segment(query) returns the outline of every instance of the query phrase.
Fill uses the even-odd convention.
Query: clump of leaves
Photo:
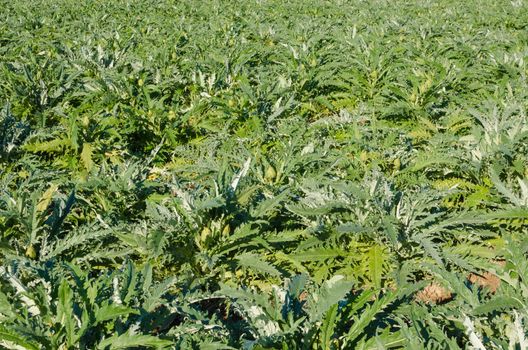
[[[528,10],[522,1],[479,3],[388,2],[242,1],[233,6],[224,0],[202,2],[133,0],[129,2],[17,1],[6,3],[0,17],[0,310],[0,346],[11,348],[301,348],[526,348],[526,251],[528,180],[528,139],[525,26]]]

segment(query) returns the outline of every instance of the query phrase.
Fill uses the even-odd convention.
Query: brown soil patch
[[[433,282],[428,285],[422,290],[418,292],[415,296],[416,300],[427,303],[440,303],[448,301],[452,298],[451,292],[444,287],[439,284],[435,282]]]
[[[491,272],[487,271],[485,273],[479,274],[472,273],[468,275],[468,281],[479,286],[483,288],[487,288],[491,293],[495,293],[499,287],[501,283],[501,279]],[[505,267],[505,261],[498,260],[493,262],[499,266]]]
[[[452,296],[451,292],[436,282],[432,282],[415,295],[415,300],[426,303],[435,304],[446,302],[451,300]],[[487,288],[491,293],[496,293],[501,283],[500,278],[495,274],[489,271],[486,271],[482,273],[471,273],[467,276],[467,280],[471,283],[483,288]],[[493,263],[500,267],[504,267],[507,263],[503,260],[492,260]]]
[[[491,293],[495,293],[498,288],[500,285],[500,279],[495,275],[489,272],[485,272],[482,274],[475,274],[473,273],[469,274],[468,278],[469,282],[470,282],[484,288],[488,288]]]

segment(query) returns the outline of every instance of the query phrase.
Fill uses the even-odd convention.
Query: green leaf
[[[237,256],[238,265],[248,268],[250,268],[258,272],[269,274],[273,276],[280,276],[280,272],[272,265],[265,261],[261,259],[259,255],[250,253],[245,253]]]
[[[126,292],[122,298],[124,302],[128,304],[131,299],[136,293],[136,288],[138,281],[138,275],[136,271],[135,265],[129,260],[127,264],[126,274],[126,278],[122,287],[122,292]]]
[[[370,279],[373,283],[377,290],[381,288],[381,283],[383,275],[383,265],[385,261],[385,255],[383,249],[379,245],[375,245],[369,249],[368,255],[369,259],[368,272],[369,270]]]
[[[444,155],[436,154],[430,155],[432,154],[428,154],[417,159],[414,163],[412,167],[410,167],[408,171],[412,172],[416,172],[425,168],[430,167],[436,167],[438,168],[442,166],[444,167],[447,165],[457,166],[457,161],[451,157]]]
[[[490,300],[486,303],[478,306],[473,311],[474,315],[479,315],[488,314],[497,311],[503,311],[512,309],[517,308],[523,308],[523,303],[517,299],[512,297],[506,296],[497,296]]]
[[[109,320],[114,320],[121,316],[125,316],[131,314],[139,314],[139,311],[122,305],[111,304],[103,306],[97,310],[95,314],[96,322],[103,322]]]
[[[206,343],[200,343],[199,345],[199,349],[202,350],[226,350],[237,349],[224,344],[216,342],[208,342]]]
[[[148,236],[148,246],[151,252],[150,257],[154,258],[162,254],[163,250],[164,243],[166,242],[167,236],[164,231],[158,230],[153,230]]]
[[[162,297],[164,294],[171,290],[171,286],[179,280],[174,276],[168,278],[165,280],[154,286],[151,286],[147,292],[143,288],[143,292],[145,296],[145,300],[142,306],[146,311],[151,312],[153,311],[160,305],[165,301]]]
[[[292,259],[299,261],[320,261],[330,259],[334,259],[346,255],[344,251],[340,249],[336,248],[317,248],[317,249],[290,254],[289,257]]]
[[[36,208],[37,213],[42,213],[43,211],[47,209],[52,200],[54,194],[58,189],[58,185],[54,184],[51,184],[49,188],[44,192],[38,201]]]
[[[148,347],[167,347],[172,345],[172,341],[161,339],[157,337],[149,335],[133,334],[128,332],[120,335],[115,335],[109,338],[103,340],[96,346],[100,349],[125,349],[133,347],[143,346]]]
[[[364,345],[357,347],[366,350],[371,350],[388,349],[395,348],[400,349],[405,348],[406,340],[401,331],[395,331],[387,328],[380,333],[373,337],[369,339],[363,338],[365,341]],[[453,349],[457,349],[455,346]]]
[[[274,197],[265,200],[259,203],[260,204],[251,210],[251,216],[258,218],[268,218],[273,215],[274,212],[278,210],[282,202],[284,202],[290,194],[289,191],[285,191],[280,194]]]
[[[8,349],[22,349],[35,350],[39,350],[39,347],[29,342],[23,337],[7,329],[0,326],[0,347],[4,347]]]
[[[12,308],[12,304],[9,299],[7,295],[5,294],[0,290],[0,320],[2,320],[2,315],[6,317],[11,318],[16,317],[16,313],[14,312]]]
[[[385,295],[377,300],[372,304],[366,307],[359,317],[355,319],[352,326],[346,335],[346,341],[354,341],[362,334],[364,330],[370,323],[375,321],[376,314],[380,312],[393,302],[395,298],[395,294],[391,293]]]
[[[41,152],[50,153],[59,152],[70,145],[70,140],[68,139],[59,138],[50,141],[38,142],[33,143],[24,145],[23,147],[26,151],[33,152]]]
[[[524,208],[516,207],[518,208],[514,208],[494,211],[494,212],[486,215],[487,218],[494,219],[502,219],[507,220],[520,219],[527,220],[528,218],[528,209]]]
[[[314,293],[309,297],[309,301],[307,307],[309,311],[310,319],[313,322],[320,320],[325,313],[335,304],[344,299],[344,298],[350,291],[352,289],[353,283],[345,280],[344,276],[336,275],[323,283],[322,287],[320,288],[318,292]]]
[[[321,327],[321,349],[329,349],[333,348],[331,345],[334,333],[334,330],[336,326],[336,322],[338,313],[338,305],[334,303],[327,312],[324,319],[323,323]]]
[[[75,321],[73,311],[74,306],[73,303],[73,292],[68,283],[65,279],[63,279],[59,288],[58,295],[59,300],[57,306],[57,321],[64,327],[69,345],[73,345],[76,338],[75,335]]]
[[[80,156],[81,161],[84,166],[84,167],[89,173],[91,171],[94,165],[94,163],[92,159],[93,151],[93,146],[89,143],[84,143],[83,146]]]

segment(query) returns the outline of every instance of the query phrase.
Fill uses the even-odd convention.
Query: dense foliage
[[[123,349],[127,348],[266,349],[528,349],[528,5],[525,1],[461,1],[219,0],[144,0],[102,1],[0,0],[0,291],[0,349]]]

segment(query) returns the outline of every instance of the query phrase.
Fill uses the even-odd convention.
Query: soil
[[[415,299],[422,302],[427,303],[436,304],[446,302],[452,299],[452,295],[450,291],[436,282],[432,282],[423,289],[416,294]]]
[[[452,300],[452,295],[450,291],[436,282],[432,282],[416,294],[415,300],[426,303],[435,304],[446,302]],[[467,276],[467,280],[472,284],[482,288],[488,289],[493,295],[500,286],[501,282],[500,278],[495,274],[489,271],[486,271],[482,273],[471,273]],[[495,260],[494,263],[501,267],[505,267],[505,261],[499,260]]]
[[[494,274],[494,273],[487,271],[481,274],[470,273],[468,277],[468,281],[479,286],[479,287],[486,288],[492,293],[495,293],[499,287],[501,283],[501,279]],[[494,261],[494,263],[501,267],[505,267],[505,261]]]

